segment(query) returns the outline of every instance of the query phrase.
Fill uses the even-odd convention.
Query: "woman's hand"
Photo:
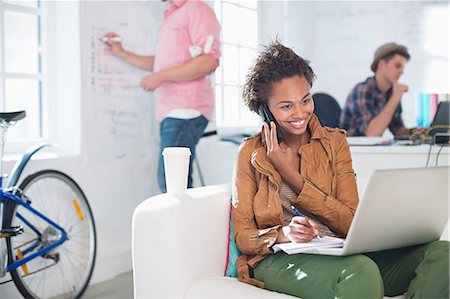
[[[269,159],[283,179],[287,181],[295,193],[299,194],[303,187],[304,181],[300,173],[300,157],[297,151],[287,146],[283,143],[278,143],[276,130],[277,130],[275,123],[271,122],[271,127],[269,130],[269,125],[265,122],[263,122],[264,132],[267,148],[267,155]]]
[[[275,243],[284,243],[288,242],[297,243],[303,243],[310,242],[314,238],[319,235],[318,224],[310,219],[305,217],[299,216],[293,217],[288,226],[282,227],[279,231],[278,237]]]
[[[276,130],[277,130],[276,126],[272,121],[269,128],[268,124],[265,121],[263,124],[264,128],[264,132],[267,146],[267,155],[269,159],[281,175],[282,176],[292,171],[299,172],[298,166],[299,166],[300,159],[297,152],[294,151],[283,143],[278,144],[277,134]]]

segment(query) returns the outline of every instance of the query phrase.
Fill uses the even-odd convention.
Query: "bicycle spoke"
[[[20,267],[11,273],[16,284],[25,298],[33,296],[41,298],[53,297],[58,298],[73,298],[81,295],[88,283],[92,273],[96,250],[95,231],[92,215],[88,204],[82,192],[76,184],[67,176],[56,171],[43,171],[25,179],[19,188],[23,190],[24,194],[31,200],[33,208],[40,212],[67,232],[68,238],[65,242],[41,256],[37,257],[26,263],[29,272],[26,276]],[[30,228],[17,218],[13,222],[24,227],[25,232],[21,235],[11,239],[10,250],[24,249],[32,247],[36,241],[40,241],[39,246],[26,253],[28,256],[34,252],[59,240],[61,234],[57,229],[22,206],[18,206],[17,211],[33,226],[41,233],[43,237],[38,237]]]

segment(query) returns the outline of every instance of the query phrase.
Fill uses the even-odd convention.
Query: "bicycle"
[[[2,283],[13,281],[20,292],[26,298],[80,298],[88,286],[94,267],[96,256],[96,231],[93,215],[86,197],[81,189],[74,180],[67,175],[57,170],[42,170],[28,176],[18,185],[19,179],[25,167],[32,156],[48,144],[37,145],[24,154],[21,160],[16,162],[11,173],[7,187],[3,190],[3,170],[2,165],[6,132],[9,127],[26,116],[25,110],[7,113],[0,113],[1,145],[0,154],[0,214],[3,218],[1,222],[0,239],[0,277],[5,276],[8,271],[12,279]]]

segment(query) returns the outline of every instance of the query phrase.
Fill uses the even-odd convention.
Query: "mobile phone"
[[[265,104],[261,104],[259,108],[259,113],[262,119],[267,123],[268,123],[270,129],[270,123],[271,121],[275,123],[278,142],[279,143],[281,143],[283,140],[283,136],[281,128],[277,121],[275,119],[273,115],[270,111],[267,105],[268,104],[263,103]]]

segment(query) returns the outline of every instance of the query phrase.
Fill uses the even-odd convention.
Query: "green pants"
[[[449,299],[449,243],[445,241],[436,241],[428,244],[397,249],[342,257],[306,254],[287,255],[281,252],[268,256],[253,269],[255,279],[264,281],[267,289],[307,299],[338,298],[376,299],[385,296],[396,296],[406,293],[406,298],[424,298],[428,299],[441,298]]]

